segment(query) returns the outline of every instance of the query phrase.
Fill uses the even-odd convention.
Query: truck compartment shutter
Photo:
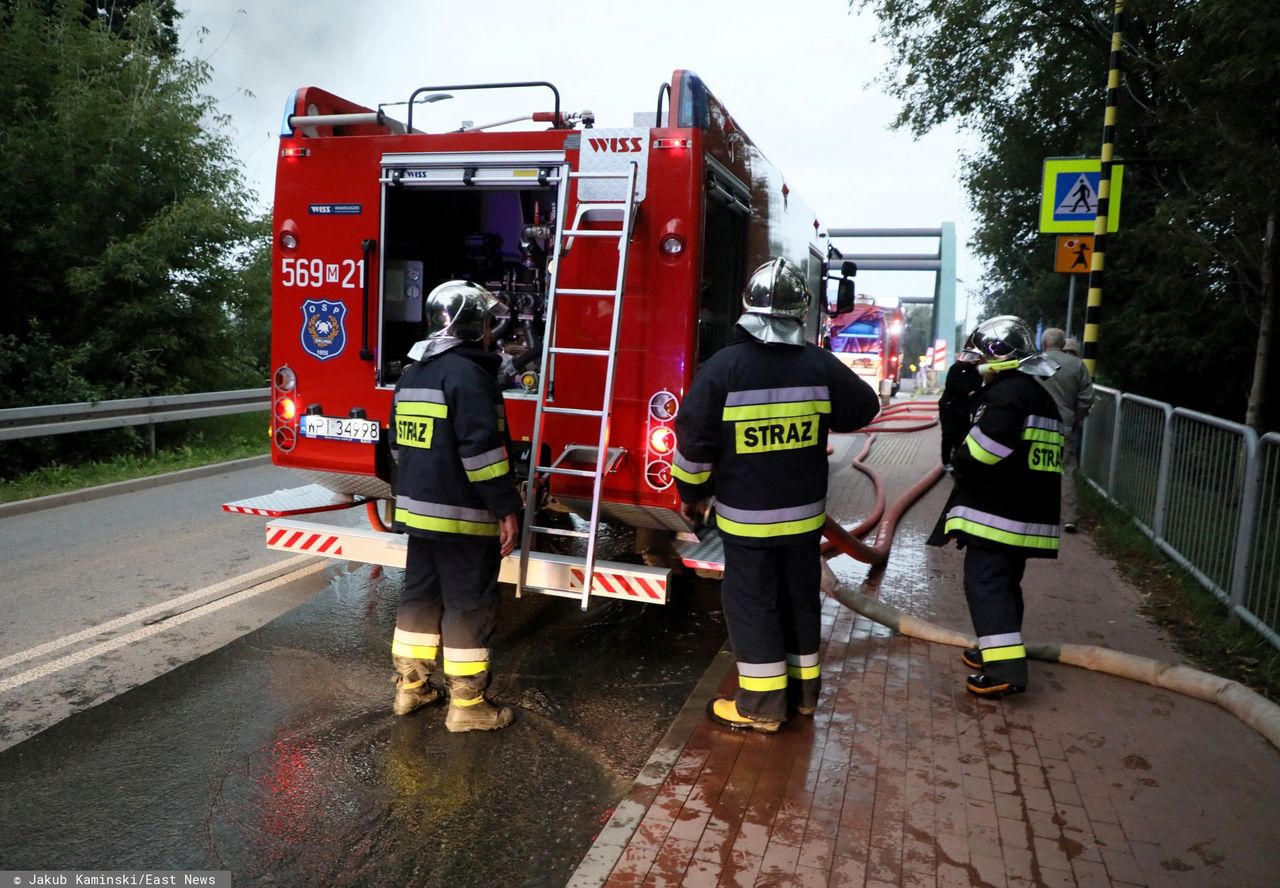
[[[533,152],[452,152],[385,154],[381,160],[382,173],[380,181],[386,185],[416,188],[446,188],[479,187],[500,188],[547,187],[558,182],[565,153],[558,151],[537,151]]]

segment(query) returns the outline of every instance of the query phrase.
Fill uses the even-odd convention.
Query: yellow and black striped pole
[[[1114,154],[1124,17],[1124,0],[1114,0],[1113,31],[1110,54],[1097,206],[1094,227],[1094,246],[1089,277],[1082,358],[1091,375],[1096,373],[1097,344],[1101,313],[1101,305],[1104,276],[1112,163]]]

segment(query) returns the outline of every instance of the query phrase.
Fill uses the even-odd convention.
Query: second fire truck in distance
[[[897,394],[901,375],[901,341],[904,323],[904,312],[895,299],[888,304],[881,304],[869,296],[859,293],[850,309],[837,314],[827,322],[826,342],[835,355],[879,392],[883,381],[889,381],[891,394]]]
[[[803,269],[813,293],[826,293],[827,245],[820,223],[700,78],[678,69],[656,94],[656,107],[638,127],[599,128],[590,111],[567,113],[553,84],[536,82],[421,87],[409,96],[403,121],[314,87],[299,88],[288,101],[280,141],[273,223],[271,452],[274,464],[306,472],[312,486],[226,505],[227,510],[269,515],[269,546],[391,564],[402,563],[403,547],[381,525],[377,503],[391,496],[387,430],[393,390],[412,344],[423,336],[423,298],[440,282],[462,278],[482,284],[504,303],[496,339],[507,369],[504,397],[509,431],[529,482],[529,507],[520,553],[505,564],[503,578],[556,594],[666,601],[666,573],[630,579],[594,563],[594,535],[600,521],[637,528],[642,549],[687,531],[669,472],[676,445],[673,421],[699,364],[727,343],[749,270],[770,257],[783,256]],[[500,91],[530,110],[493,124],[430,132],[420,129],[422,103],[442,97],[464,98],[476,91]],[[348,506],[367,501],[372,530],[305,523],[288,516]],[[535,552],[535,533],[583,536],[588,554],[571,558]],[[575,529],[541,527],[534,512],[546,497],[582,517]],[[825,313],[816,305],[808,320],[808,337],[817,342]],[[852,282],[844,279],[839,291],[852,302]]]

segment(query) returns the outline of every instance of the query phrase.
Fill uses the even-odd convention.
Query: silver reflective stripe
[[[820,664],[819,653],[797,655],[788,653],[786,656],[786,661],[788,665],[804,667],[818,666]]]
[[[423,388],[403,388],[396,393],[396,401],[418,401],[442,404],[446,403],[444,394],[442,390]]]
[[[768,524],[807,519],[823,513],[825,509],[825,499],[811,504],[787,508],[767,510],[750,510],[733,508],[717,501],[715,508],[716,513],[734,521],[746,524]]]
[[[1000,458],[1004,458],[1013,453],[1013,449],[997,441],[986,434],[977,426],[973,426],[970,431],[970,435],[983,449]]]
[[[984,636],[977,638],[978,647],[982,649],[1018,645],[1023,643],[1022,637],[1020,633],[1007,633],[998,635]]]
[[[412,632],[396,627],[393,636],[393,641],[407,644],[423,646],[438,646],[440,641],[440,635],[435,633]]]
[[[815,400],[829,400],[830,395],[828,386],[798,386],[772,389],[764,389],[727,393],[725,407]]]
[[[419,515],[484,523],[495,523],[498,518],[489,510],[439,504],[416,500],[402,495],[396,497],[396,504],[398,508],[402,508]]]
[[[750,677],[767,678],[786,674],[786,662],[762,663],[749,663],[738,661],[737,666],[740,675]]]
[[[1033,415],[1029,415],[1024,423],[1024,428],[1027,427],[1043,429],[1051,431],[1062,431],[1062,421],[1055,419]]]
[[[705,472],[709,472],[714,468],[714,463],[698,463],[687,459],[677,448],[674,459],[674,464],[678,467],[690,473],[695,474]]]
[[[446,646],[443,650],[443,654],[446,659],[459,663],[466,662],[482,662],[488,660],[489,656],[489,648],[470,648],[468,649],[456,648]]]
[[[476,456],[462,458],[461,462],[465,470],[472,471],[483,468],[507,459],[507,452],[505,446],[501,446]]]
[[[1044,536],[1059,536],[1059,525],[1042,524],[1019,522],[969,507],[958,506],[951,509],[947,514],[947,518],[965,518],[982,525],[1023,535]]]

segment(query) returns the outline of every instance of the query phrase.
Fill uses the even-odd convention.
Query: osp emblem
[[[344,349],[346,342],[344,323],[347,309],[344,303],[325,300],[305,300],[302,306],[304,320],[301,332],[301,343],[306,352],[322,361],[338,356]]]

